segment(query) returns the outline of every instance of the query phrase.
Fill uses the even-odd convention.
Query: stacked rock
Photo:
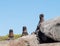
[[[23,25],[22,36],[24,36],[28,35],[27,29],[25,25],[24,27]]]
[[[14,34],[12,29],[10,29],[9,32],[9,40],[14,39]]]

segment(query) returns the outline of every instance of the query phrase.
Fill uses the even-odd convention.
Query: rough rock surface
[[[27,35],[29,36],[24,36],[15,40],[5,41],[0,42],[0,46],[60,46],[60,43],[52,43],[42,44],[38,44],[37,38],[36,35]]]
[[[46,34],[48,36],[54,39],[55,40],[60,41],[60,17],[57,17],[57,18],[50,20],[46,21],[43,23],[42,24],[41,28],[40,28],[42,32]]]
[[[5,41],[0,42],[0,46],[38,46],[38,43],[36,35],[27,35],[29,36],[24,36],[15,40]]]

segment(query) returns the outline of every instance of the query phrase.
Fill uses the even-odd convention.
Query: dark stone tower
[[[40,29],[41,23],[44,22],[44,14],[40,14],[39,17],[39,22],[35,31],[35,34],[38,34],[38,32]]]
[[[40,19],[40,23],[43,22],[44,22],[44,15],[42,14],[41,13],[39,17]]]
[[[14,39],[14,37],[13,30],[11,28],[9,31],[9,39]]]
[[[24,36],[28,35],[27,29],[26,26],[23,26],[22,32],[22,36]]]

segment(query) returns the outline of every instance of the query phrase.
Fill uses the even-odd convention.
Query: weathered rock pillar
[[[28,35],[27,29],[26,26],[23,26],[22,32],[22,36],[24,36]]]
[[[11,28],[9,31],[9,40],[15,39],[14,38],[13,30]]]
[[[59,42],[59,41],[55,40],[52,38],[53,35],[55,39],[55,36],[51,33],[54,32],[55,30],[50,30],[50,29],[53,29],[51,28],[49,29],[50,25],[52,24],[50,23],[50,25],[47,28],[46,27],[44,28],[44,24],[46,26],[46,25],[43,23],[44,22],[44,15],[43,14],[40,14],[39,18],[40,18],[40,21],[39,22],[36,30],[36,34],[37,34],[38,39],[39,43],[53,43],[53,42]],[[49,31],[49,32],[46,32]],[[53,24],[53,25],[55,25]],[[46,29],[48,29],[46,30]],[[48,24],[47,24],[48,25]],[[52,26],[51,26],[52,27]],[[53,26],[54,27],[54,26]],[[51,36],[51,37],[50,37]]]
[[[38,34],[38,32],[40,29],[41,23],[44,22],[44,16],[45,15],[41,14],[39,16],[39,22],[36,29],[35,33]]]
[[[41,13],[39,19],[40,17],[40,23],[44,22],[44,15],[42,14]]]

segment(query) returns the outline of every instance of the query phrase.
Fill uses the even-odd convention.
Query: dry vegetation
[[[6,36],[0,36],[0,41],[7,40],[9,38],[8,35],[4,35]],[[16,39],[22,36],[20,35],[22,34],[14,34],[14,39]]]

